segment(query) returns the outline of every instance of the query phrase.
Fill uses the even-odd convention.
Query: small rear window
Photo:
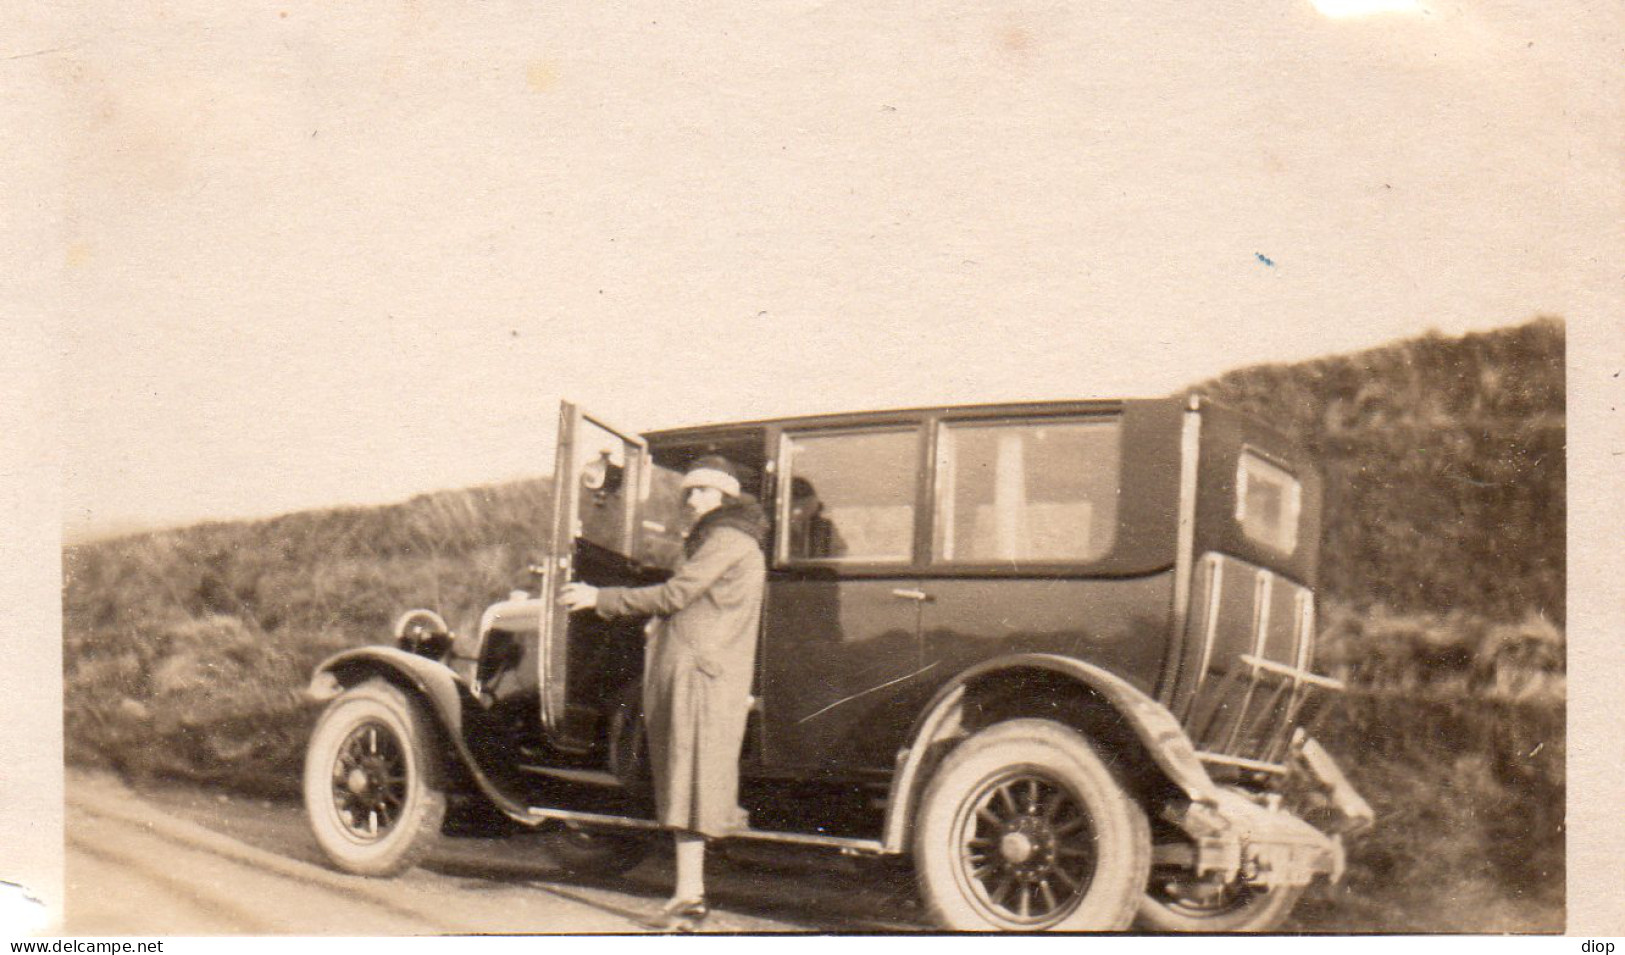
[[[1284,555],[1289,555],[1296,550],[1301,502],[1301,485],[1294,475],[1250,449],[1244,449],[1238,462],[1236,517],[1245,535],[1250,539]]]

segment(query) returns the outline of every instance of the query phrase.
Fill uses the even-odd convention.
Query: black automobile
[[[572,871],[616,872],[638,863],[655,831],[639,705],[644,624],[568,614],[555,595],[572,578],[607,587],[661,582],[682,551],[678,485],[686,464],[702,455],[725,454],[773,517],[754,706],[741,759],[742,801],[752,820],[736,837],[911,859],[930,916],[946,930],[1259,931],[1278,925],[1314,878],[1341,876],[1344,836],[1371,824],[1371,811],[1305,729],[1316,701],[1338,684],[1313,672],[1321,483],[1305,453],[1262,422],[1194,397],[933,408],[745,422],[630,435],[565,405],[561,412],[552,512],[537,521],[545,542],[533,585],[488,608],[474,634],[458,636],[430,609],[403,615],[391,645],[348,650],[320,664],[310,694],[329,702],[308,748],[304,787],[310,822],[329,859],[344,871],[387,876],[413,865],[456,816],[482,812],[549,833],[551,851]]]

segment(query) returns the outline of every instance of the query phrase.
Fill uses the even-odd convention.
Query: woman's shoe
[[[648,925],[657,931],[667,932],[688,933],[695,932],[708,916],[710,911],[707,901],[703,896],[697,899],[675,899],[668,902]]]

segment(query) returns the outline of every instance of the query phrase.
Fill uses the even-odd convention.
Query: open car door
[[[673,567],[681,545],[678,537],[675,486],[681,476],[653,464],[645,441],[633,433],[612,426],[568,402],[561,402],[553,483],[553,510],[540,589],[543,606],[538,652],[541,722],[549,737],[562,744],[579,743],[568,713],[570,612],[557,603],[561,587],[580,573],[579,562],[584,556],[635,570]]]

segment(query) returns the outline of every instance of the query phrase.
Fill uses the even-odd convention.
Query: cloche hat
[[[681,487],[683,491],[697,487],[715,488],[727,496],[737,498],[742,494],[738,468],[725,458],[719,455],[708,455],[698,459],[691,464],[682,481]]]

